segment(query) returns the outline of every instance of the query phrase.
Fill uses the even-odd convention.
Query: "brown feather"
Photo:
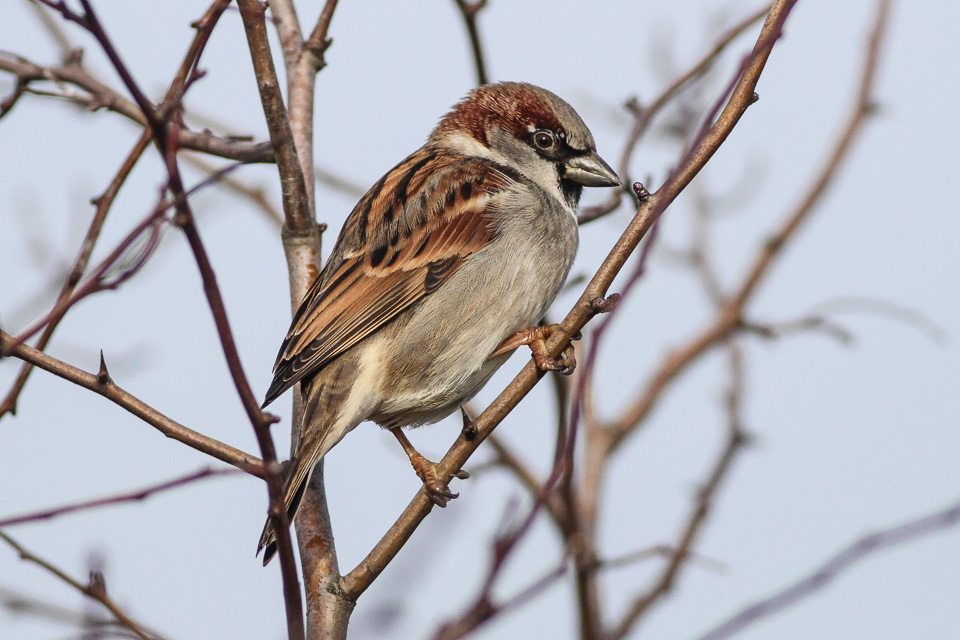
[[[426,146],[400,163],[368,192],[349,216],[331,258],[303,300],[280,351],[274,370],[275,376],[264,402],[264,407],[298,381],[319,370],[441,286],[470,255],[487,245],[496,235],[496,222],[487,209],[491,197],[513,181],[493,164],[480,159],[437,154]],[[433,186],[441,183],[472,186],[447,192]]]

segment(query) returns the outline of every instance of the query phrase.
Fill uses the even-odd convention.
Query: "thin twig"
[[[226,177],[219,182],[235,193],[249,201],[257,207],[271,223],[278,227],[282,225],[283,221],[282,213],[278,210],[267,195],[266,190],[259,186],[253,186],[244,181],[234,178]],[[218,171],[214,164],[201,157],[190,154],[183,158],[186,163],[210,175]]]
[[[41,350],[45,348],[63,315],[80,299],[94,292],[118,286],[120,281],[115,281],[106,287],[101,278],[133,241],[140,236],[141,231],[135,230],[101,266],[93,276],[88,278],[85,290],[74,294],[85,271],[108,212],[125,181],[153,135],[150,129],[146,129],[105,191],[95,199],[96,212],[81,247],[80,253],[51,311],[42,323],[43,332],[35,347]],[[158,113],[166,113],[177,108],[186,82],[194,71],[205,44],[230,0],[216,0],[195,25],[197,33],[188,50],[162,103],[158,108]],[[31,371],[26,364],[21,370],[11,389],[0,406],[0,419],[7,412],[15,412],[17,399]],[[87,81],[92,91],[112,93],[109,88],[94,79],[82,68],[80,55],[65,58],[64,66]],[[148,119],[136,104],[130,103],[130,112],[135,114],[145,126]],[[132,276],[137,269],[127,269],[121,281]],[[49,70],[38,68],[40,78],[48,78]],[[144,252],[137,263],[142,266],[150,254]],[[166,211],[158,206],[154,214],[154,220]],[[29,331],[20,337],[22,341],[33,332]],[[117,101],[126,100],[117,94],[113,94]],[[25,62],[22,58],[16,57],[16,61]],[[154,234],[151,243],[157,239]],[[5,61],[0,57],[0,65]],[[143,223],[149,225],[152,221]]]
[[[960,523],[960,501],[942,510],[893,527],[864,536],[838,553],[809,575],[783,590],[744,609],[702,636],[697,640],[721,640],[731,637],[760,620],[795,605],[819,591],[844,574],[855,564],[881,551],[901,546],[918,539],[943,531]]]
[[[94,613],[88,610],[76,611],[11,590],[0,587],[0,606],[8,611],[10,615],[23,616],[31,616],[43,620],[76,627],[80,631],[89,632],[110,633],[107,637],[138,638],[135,634],[129,631],[111,615],[103,615]],[[85,640],[97,640],[105,636],[92,634],[88,636],[83,636]]]
[[[478,87],[489,82],[486,70],[485,58],[481,44],[477,22],[477,15],[487,5],[487,0],[454,0],[464,21],[471,47]]]
[[[207,467],[195,472],[132,492],[96,499],[83,501],[46,510],[0,520],[0,528],[31,522],[41,521],[72,513],[128,502],[142,501],[155,494],[194,483],[199,480],[216,476],[231,475],[238,473],[239,469],[215,469]]]
[[[54,304],[54,308],[64,305],[70,300],[86,269],[111,206],[133,168],[149,144],[151,138],[148,131],[144,131],[124,161],[111,182],[103,193],[95,199],[96,210],[85,236],[78,256]],[[24,362],[11,388],[0,405],[0,420],[7,413],[15,414],[19,396],[27,381],[32,370],[32,365]],[[53,316],[46,324],[35,346],[40,351],[45,350],[63,315]]]
[[[6,534],[0,531],[0,537],[17,552],[22,560],[36,564],[86,596],[100,603],[112,613],[118,622],[135,634],[141,640],[158,640],[159,636],[147,632],[143,626],[136,622],[119,607],[108,595],[100,574],[91,574],[91,581],[85,585],[74,579],[54,565],[29,551]]]
[[[626,637],[645,613],[671,591],[682,568],[686,565],[694,544],[715,502],[716,495],[723,481],[728,475],[737,454],[745,445],[747,440],[742,424],[742,401],[744,380],[742,348],[732,339],[727,344],[730,381],[726,402],[727,424],[727,440],[707,478],[698,492],[694,507],[664,568],[651,588],[634,599],[618,625],[609,635],[610,640],[619,640]]]
[[[484,594],[455,619],[443,624],[434,635],[434,640],[457,640],[468,635],[490,621],[493,617],[502,615],[517,609],[531,601],[544,592],[566,573],[568,560],[565,556],[556,567],[514,596],[499,603],[495,603],[490,600],[489,594]]]
[[[63,98],[90,110],[106,109],[119,114],[145,128],[148,124],[136,103],[124,97],[107,85],[97,80],[82,66],[80,58],[70,59],[56,67],[43,66],[11,53],[0,51],[0,70],[13,74],[18,78],[18,82],[26,83],[26,93],[37,93],[30,88],[36,82],[51,82],[79,87],[84,93],[60,91],[52,95]],[[198,132],[184,128],[179,133],[179,143],[182,148],[210,154],[237,161],[264,163],[274,163],[274,155],[270,142],[253,142],[228,136],[224,137],[216,136],[208,132]]]
[[[264,475],[262,462],[258,458],[195,431],[169,418],[138,398],[119,387],[108,375],[94,374],[81,370],[18,341],[15,337],[0,330],[0,357],[12,356],[29,363],[56,376],[101,395],[155,428],[166,436],[259,478]]]
[[[81,300],[98,292],[115,289],[131,278],[144,266],[159,244],[161,234],[169,222],[165,215],[170,205],[164,202],[162,196],[153,211],[131,230],[96,268],[73,288],[69,295],[60,297],[49,312],[20,333],[16,339],[20,342],[24,342],[43,329],[59,322],[67,312]]]
[[[728,30],[718,39],[713,48],[685,73],[680,76],[665,89],[647,106],[641,106],[638,100],[632,99],[626,103],[627,108],[634,116],[634,121],[620,158],[619,167],[619,175],[625,186],[613,191],[607,201],[595,206],[583,209],[578,216],[578,223],[583,224],[596,220],[616,210],[620,205],[624,194],[628,194],[631,182],[630,160],[640,140],[649,127],[655,116],[685,87],[691,82],[704,75],[712,66],[727,47],[748,29],[770,12],[771,5],[766,5],[746,17]]]
[[[856,100],[850,117],[821,171],[805,194],[800,203],[786,218],[780,228],[761,248],[737,291],[727,298],[712,324],[704,329],[682,347],[670,353],[650,379],[637,399],[608,428],[610,451],[616,450],[646,417],[663,396],[663,391],[698,359],[741,327],[746,306],[775,259],[821,200],[851,149],[854,141],[873,109],[872,94],[883,32],[886,22],[886,10],[881,10],[869,41]]]
[[[18,341],[25,342],[39,331],[59,322],[69,310],[84,298],[103,291],[115,290],[139,272],[153,254],[159,243],[163,231],[170,222],[166,215],[169,210],[178,208],[186,197],[214,184],[242,165],[242,163],[235,163],[216,171],[189,190],[168,202],[163,194],[152,212],[131,231],[95,269],[80,283],[75,286],[69,296],[60,297],[49,312],[19,334]]]
[[[497,463],[512,472],[515,477],[523,484],[531,495],[536,496],[544,493],[543,485],[533,472],[502,440],[497,434],[491,434],[487,440],[497,455]],[[569,516],[566,511],[566,506],[556,493],[550,493],[546,502],[546,506],[555,522],[563,529],[569,521]],[[470,473],[474,473],[473,468]]]

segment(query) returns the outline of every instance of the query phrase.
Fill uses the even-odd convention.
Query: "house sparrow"
[[[403,446],[432,500],[441,506],[453,497],[433,464],[417,453],[400,429],[438,422],[474,396],[519,345],[530,344],[539,368],[559,371],[572,361],[547,358],[542,343],[553,327],[532,328],[554,301],[572,265],[578,245],[577,207],[583,186],[610,187],[621,184],[614,171],[597,155],[592,135],[577,113],[554,93],[529,84],[506,82],[478,87],[443,117],[424,145],[384,175],[357,204],[346,221],[328,261],[299,306],[278,356],[263,407],[300,381],[305,406],[300,438],[285,475],[284,499],[291,522],[315,464],[352,429],[367,419],[391,430]],[[275,535],[269,520],[258,543],[266,565],[276,551]]]

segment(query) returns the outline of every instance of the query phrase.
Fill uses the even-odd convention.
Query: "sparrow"
[[[598,156],[591,132],[571,106],[553,93],[528,83],[504,82],[476,88],[442,118],[423,146],[386,173],[362,198],[348,216],[328,260],[303,299],[279,351],[264,408],[299,381],[305,405],[300,436],[284,476],[284,501],[292,522],[313,468],[347,433],[368,419],[391,431],[401,443],[430,498],[441,507],[454,497],[432,463],[416,451],[401,429],[438,422],[474,396],[519,345],[530,345],[539,368],[558,371],[572,367],[572,352],[548,359],[543,342],[557,326],[535,327],[562,288],[578,249],[577,206],[583,187],[619,187],[618,175]],[[269,519],[258,542],[266,565],[276,552],[275,534]]]

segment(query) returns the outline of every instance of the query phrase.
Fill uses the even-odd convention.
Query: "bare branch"
[[[655,116],[688,84],[704,75],[729,45],[770,11],[771,5],[766,5],[742,20],[720,37],[712,49],[692,67],[678,78],[665,89],[645,108],[635,97],[627,102],[626,107],[634,116],[634,122],[620,158],[618,174],[623,182],[624,187],[613,190],[608,200],[596,206],[583,209],[578,216],[578,223],[583,224],[593,221],[610,213],[619,207],[624,194],[629,192],[629,187],[631,183],[630,160],[639,142]]]
[[[603,629],[597,571],[596,526],[599,484],[602,474],[600,459],[587,453],[584,471],[583,490],[579,493],[574,490],[572,483],[575,437],[571,437],[571,445],[565,455],[565,464],[569,470],[564,480],[562,493],[567,510],[573,514],[567,540],[568,546],[574,555],[575,577],[582,638],[589,639],[602,637]],[[632,291],[643,275],[657,236],[658,224],[654,221],[633,271],[624,286],[623,293],[590,302],[593,309],[607,314],[592,334],[592,340],[573,395],[571,432],[575,433],[583,413],[582,404],[587,394],[586,390],[596,366],[599,347],[617,309],[617,302]],[[637,182],[634,187],[641,208],[649,193]],[[587,447],[595,446],[596,425],[593,432],[587,432]]]
[[[883,37],[885,32],[889,7],[889,0],[881,0],[873,30],[869,40],[856,102],[846,125],[829,159],[793,213],[774,236],[769,239],[746,276],[732,302],[742,307],[769,271],[771,263],[781,254],[785,243],[807,219],[832,184],[865,120],[876,111],[872,95]]]
[[[327,226],[315,224],[315,192],[313,146],[314,107],[316,75],[325,65],[325,53],[331,43],[328,33],[337,4],[336,0],[327,0],[310,34],[305,40],[291,0],[280,0],[272,6],[284,54],[287,82],[288,110],[284,111],[278,92],[265,90],[265,82],[275,85],[277,81],[259,18],[251,12],[252,2],[239,2],[270,131],[276,148],[282,151],[277,160],[285,195],[284,208],[286,219],[283,229],[283,245],[288,268],[292,310],[296,310],[305,293],[319,271],[321,233]],[[340,574],[323,486],[323,468],[320,464],[313,473],[300,505],[296,524],[307,598],[307,631],[311,638],[322,636],[345,637],[347,625],[354,603],[338,592]],[[291,437],[296,447],[302,415],[301,394],[294,392]],[[287,184],[295,185],[297,199],[291,202],[287,197]],[[278,140],[289,138],[289,144],[281,144]]]
[[[276,27],[281,39],[287,78],[288,110],[289,125],[298,156],[302,175],[307,178],[313,174],[313,129],[316,74],[325,66],[325,53],[331,43],[327,35],[337,0],[327,0],[310,36],[305,41],[291,0],[281,0],[272,7],[273,14],[278,18]],[[304,184],[310,212],[315,212],[315,190],[313,181],[306,179]]]
[[[668,545],[659,545],[644,549],[607,559],[598,559],[596,568],[602,570],[614,570],[635,565],[636,564],[654,558],[671,558],[679,555],[678,548]],[[684,560],[689,563],[695,563],[718,572],[726,570],[727,566],[719,561],[687,550]]]
[[[284,223],[282,213],[278,210],[267,196],[266,190],[261,187],[249,185],[241,180],[229,177],[225,177],[218,182],[242,197],[247,199],[259,209],[269,221],[279,227]],[[220,171],[211,163],[201,157],[189,154],[184,156],[184,161],[206,173],[212,175]]]
[[[335,173],[330,169],[322,167],[317,167],[314,171],[314,177],[317,182],[345,195],[358,199],[364,195],[367,189],[362,185]]]
[[[948,331],[929,316],[918,310],[885,299],[867,296],[844,296],[837,298],[829,299],[815,305],[809,313],[816,314],[861,313],[886,318],[892,321],[913,327],[935,343],[944,344],[948,339]]]
[[[100,603],[110,611],[119,622],[142,640],[159,640],[159,636],[147,632],[144,627],[131,618],[108,596],[105,588],[102,575],[95,573],[91,573],[91,578],[89,583],[85,585],[79,582],[49,562],[27,550],[5,533],[0,532],[0,537],[17,552],[22,560],[36,564],[86,596]]]
[[[483,85],[489,82],[486,70],[485,59],[480,39],[477,21],[477,15],[487,5],[487,0],[454,0],[464,21],[467,31],[471,46],[478,86]]]
[[[80,55],[69,58],[59,66],[51,67],[43,66],[11,53],[0,51],[0,70],[14,74],[25,92],[60,97],[91,111],[106,109],[121,115],[143,127],[149,126],[147,120],[135,102],[129,100],[107,85],[94,78],[82,65],[82,59]],[[270,142],[252,142],[236,137],[219,137],[207,132],[196,132],[185,128],[180,131],[179,145],[183,148],[244,162],[273,163],[275,158]],[[51,82],[58,86],[57,92],[42,92],[33,88],[34,83]],[[82,92],[65,90],[68,85],[79,88]],[[9,109],[13,107],[12,103],[5,105]],[[4,111],[0,109],[0,117]]]
[[[64,305],[70,300],[86,269],[108,213],[117,194],[138,160],[146,149],[151,138],[145,130],[123,163],[108,187],[99,197],[95,198],[96,211],[82,243],[79,254],[54,304],[54,308]],[[7,413],[15,414],[18,398],[32,370],[32,365],[25,363],[21,368],[15,381],[0,406],[0,420]],[[45,350],[63,315],[50,317],[35,347],[40,351]]]
[[[195,472],[161,483],[132,492],[113,496],[85,501],[24,515],[0,519],[0,527],[4,527],[45,520],[71,513],[128,502],[142,501],[154,494],[181,487],[206,478],[225,475],[235,475],[239,469],[215,469],[207,467]]]
[[[741,326],[743,330],[757,335],[765,339],[776,339],[791,334],[802,332],[818,332],[832,338],[845,345],[851,344],[854,339],[853,334],[845,328],[821,316],[807,316],[792,320],[769,323],[743,322]]]
[[[111,380],[101,383],[98,375],[83,371],[18,341],[12,336],[0,330],[0,357],[12,356],[96,393],[108,399],[155,428],[164,435],[257,477],[264,476],[262,463],[258,458],[195,431],[171,419],[118,386]]]
[[[75,627],[80,630],[91,634],[84,639],[96,640],[105,637],[138,638],[135,634],[128,630],[112,616],[95,614],[89,611],[76,611],[19,593],[13,590],[0,587],[0,606],[7,610],[11,614],[20,616],[29,615],[45,621],[51,621]]]
[[[279,39],[284,58],[284,66],[289,76],[299,57],[303,44],[303,36],[299,20],[293,0],[275,0],[269,3],[269,7]]]
[[[531,495],[535,496],[544,494],[544,488],[542,483],[519,457],[495,434],[491,434],[488,438],[488,442],[497,454],[497,463],[512,472],[517,479],[522,483]],[[546,504],[547,509],[560,528],[569,527],[569,515],[566,511],[566,505],[556,493],[549,493]]]
[[[263,8],[257,0],[237,0],[246,34],[266,120],[280,175],[286,231],[298,235],[309,235],[316,226],[287,111],[284,105],[268,42]]]
[[[434,640],[457,640],[468,635],[488,622],[494,617],[514,610],[529,602],[545,591],[565,574],[568,560],[565,556],[555,569],[550,571],[513,597],[501,603],[492,603],[488,594],[484,593],[457,618],[441,625],[434,636]]]
[[[861,130],[872,110],[873,101],[872,94],[885,20],[886,11],[881,9],[867,48],[866,57],[853,112],[830,154],[829,159],[796,209],[789,214],[780,228],[762,247],[736,293],[726,299],[715,320],[681,348],[672,352],[650,379],[643,391],[614,424],[609,425],[609,445],[612,451],[644,420],[662,396],[663,390],[693,363],[709,350],[742,326],[745,309],[761,280],[768,272],[773,262],[819,202],[843,162],[847,157],[857,133]]]
[[[881,531],[864,536],[838,553],[812,573],[780,592],[744,609],[702,636],[698,640],[721,640],[732,636],[760,620],[795,605],[823,589],[857,563],[881,551],[897,547],[955,526],[960,522],[960,501],[945,509]]]
[[[727,440],[705,482],[699,491],[694,507],[667,563],[654,585],[646,592],[636,597],[621,621],[610,635],[611,640],[619,640],[626,637],[640,618],[656,603],[669,593],[692,551],[694,543],[715,503],[715,497],[722,482],[729,473],[736,455],[746,444],[747,438],[742,425],[741,411],[743,390],[743,358],[740,346],[731,340],[727,345],[730,376],[730,385],[727,395]]]

